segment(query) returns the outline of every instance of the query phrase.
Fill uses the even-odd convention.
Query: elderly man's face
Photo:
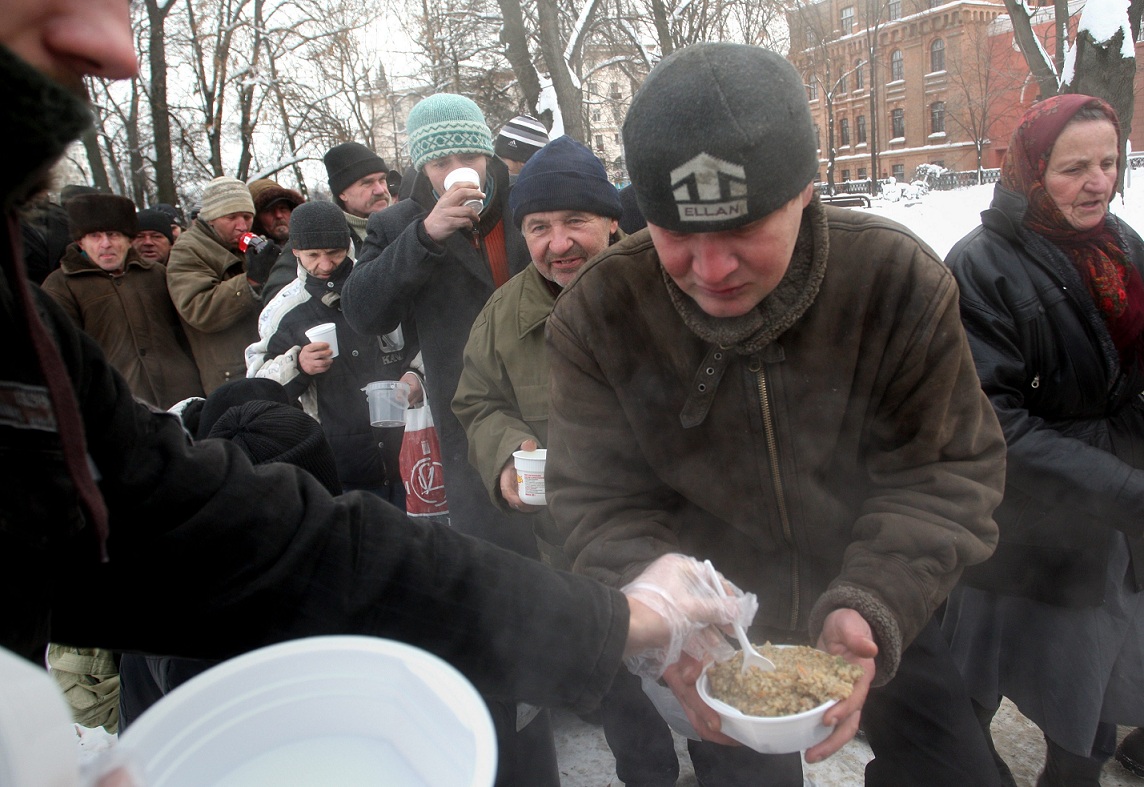
[[[391,203],[391,197],[388,188],[386,171],[369,174],[358,180],[338,195],[344,206],[345,212],[360,218],[367,218],[373,213],[384,209]]]
[[[133,240],[132,244],[142,259],[152,262],[166,263],[170,253],[171,243],[163,233],[151,230],[141,230]]]
[[[109,79],[127,79],[138,73],[138,63],[134,52],[128,0],[0,0],[0,43],[29,64],[73,92],[83,96],[83,77],[88,75]]]
[[[674,282],[708,314],[715,317],[736,317],[748,313],[776,288],[789,267],[800,227],[803,210],[813,197],[813,184],[808,184],[800,194],[767,216],[737,229],[714,232],[683,233],[671,231],[649,223],[648,227],[661,263]]]
[[[543,277],[563,287],[567,286],[587,261],[608,247],[610,236],[617,230],[618,222],[613,219],[581,211],[564,210],[532,213],[525,216],[521,228],[534,264]]]
[[[94,263],[102,270],[113,273],[121,272],[124,268],[125,259],[129,248],[131,248],[131,239],[126,235],[118,231],[98,231],[85,234],[76,242],[79,246]]]
[[[256,218],[268,237],[280,244],[285,244],[289,240],[290,222],[293,206],[287,200],[280,200],[256,213]]]

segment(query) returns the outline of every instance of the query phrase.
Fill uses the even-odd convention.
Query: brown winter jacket
[[[1005,446],[994,412],[981,391],[958,312],[957,286],[938,258],[903,227],[876,217],[821,205],[815,200],[807,207],[793,261],[779,288],[750,314],[762,324],[750,337],[725,348],[697,336],[726,329],[726,323],[706,316],[664,276],[647,231],[637,233],[591,262],[561,295],[547,326],[551,375],[547,477],[548,506],[564,532],[574,569],[615,585],[629,580],[652,558],[672,550],[711,560],[729,579],[760,598],[756,624],[769,635],[814,643],[826,614],[838,608],[854,608],[871,624],[878,647],[876,686],[892,678],[902,650],[927,622],[967,565],[984,561],[996,546],[997,528],[991,517],[1003,487]]]
[[[199,370],[204,391],[208,394],[227,381],[245,377],[245,348],[258,339],[257,321],[262,303],[247,282],[243,256],[227,249],[207,223],[197,220],[181,234],[172,248],[167,267],[167,282],[171,298],[183,321]]]
[[[123,275],[113,276],[101,269],[74,242],[66,249],[60,268],[49,274],[42,288],[57,301],[75,322],[99,344],[117,370],[125,377],[135,396],[161,409],[166,409],[185,398],[203,395],[199,374],[182,327],[167,290],[165,266],[141,259],[133,248],[128,249]]]

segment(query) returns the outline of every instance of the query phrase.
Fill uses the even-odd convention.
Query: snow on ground
[[[905,199],[894,202],[876,198],[869,211],[900,222],[911,229],[943,258],[957,241],[980,223],[980,212],[987,208],[992,198],[994,186],[990,184],[947,191],[931,191],[915,201]],[[1125,198],[1116,197],[1111,208],[1112,212],[1120,216],[1139,232],[1144,232],[1144,177],[1137,176],[1136,182],[1125,189]]]

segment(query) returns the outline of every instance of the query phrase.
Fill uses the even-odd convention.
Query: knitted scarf
[[[1108,218],[1092,229],[1079,231],[1068,222],[1044,186],[1043,179],[1054,143],[1070,120],[1084,107],[1098,108],[1120,133],[1115,111],[1102,100],[1085,95],[1070,94],[1055,96],[1038,103],[1027,112],[1013,135],[1002,166],[1001,187],[1024,194],[1028,204],[1022,225],[1051,243],[1069,259],[1082,278],[1109,332],[1123,368],[1144,362],[1144,284],[1138,271],[1128,260],[1123,244]]]

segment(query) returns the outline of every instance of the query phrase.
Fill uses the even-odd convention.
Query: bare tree
[[[1019,110],[1010,99],[1013,90],[1025,80],[1025,74],[1005,68],[1008,43],[1003,36],[991,35],[987,25],[966,25],[961,44],[948,53],[947,76],[950,95],[945,107],[945,122],[959,130],[974,144],[979,184],[982,177],[984,148],[990,141],[993,131],[1004,121],[1011,120]]]

